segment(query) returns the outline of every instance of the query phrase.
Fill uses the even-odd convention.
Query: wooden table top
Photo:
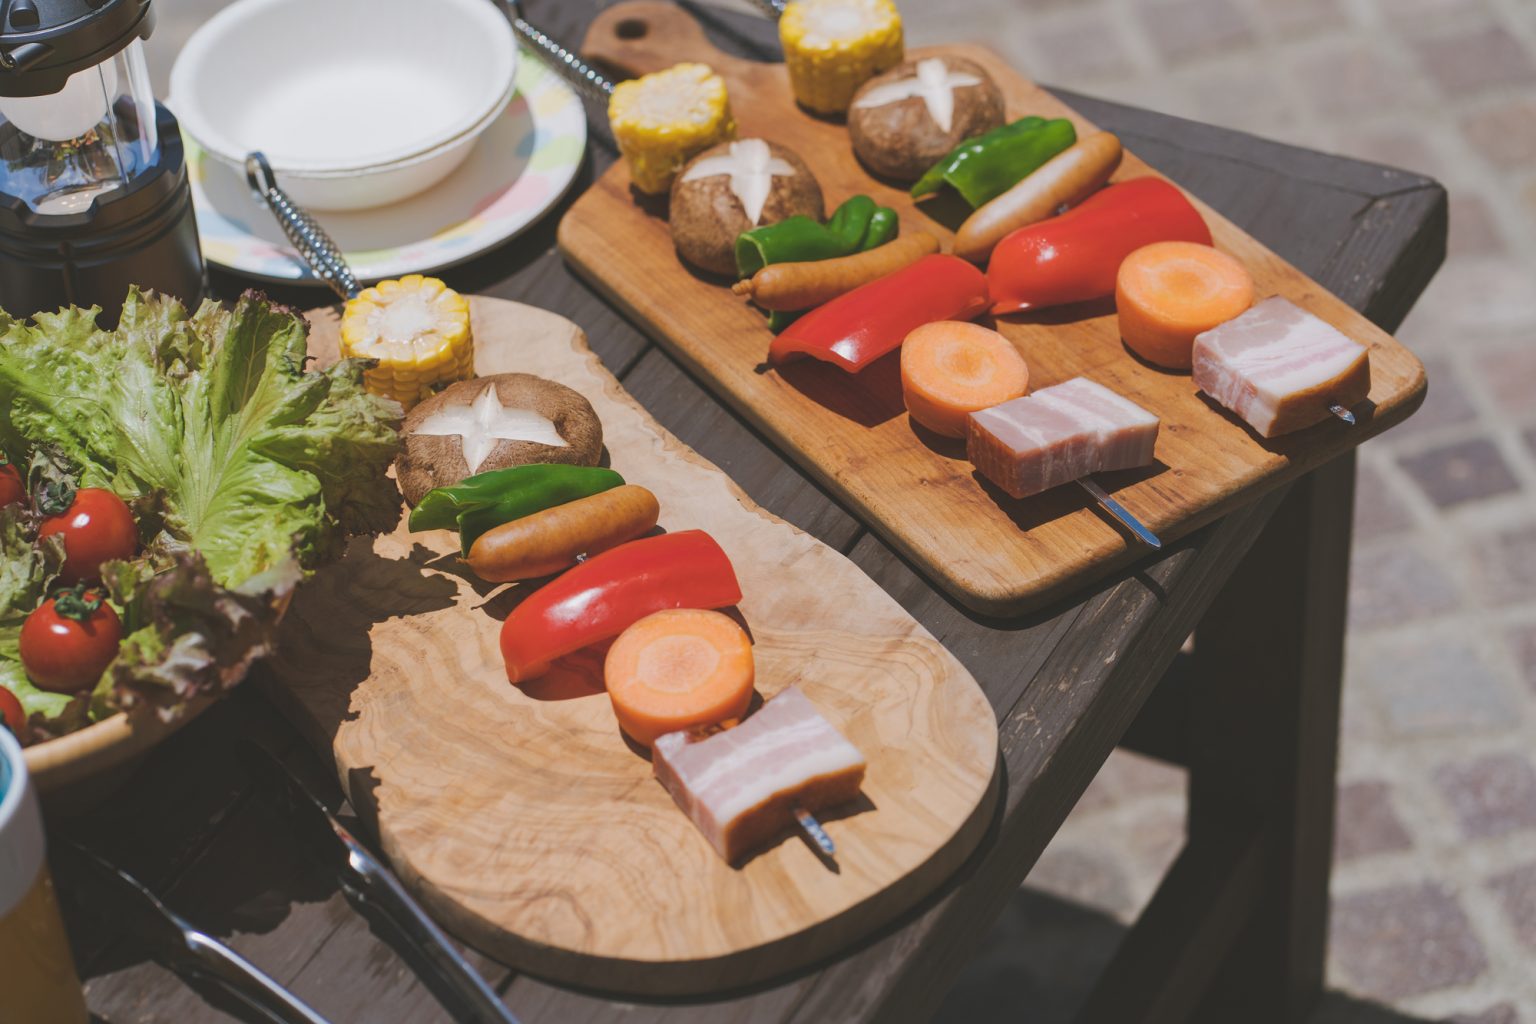
[[[557,210],[516,243],[445,275],[454,288],[535,303],[584,326],[596,352],[661,423],[733,477],[756,501],[847,554],[967,665],[985,690],[999,720],[1006,790],[990,834],[959,876],[899,924],[817,969],[755,991],[705,1003],[637,1006],[555,987],[481,958],[476,963],[526,1022],[716,1022],[925,1020],[1103,761],[1122,737],[1207,604],[1273,511],[1280,494],[1271,494],[1065,603],[1014,621],[987,620],[951,602],[574,277],[553,249]],[[394,952],[350,909],[325,870],[310,860],[273,804],[257,791],[237,756],[240,738],[254,737],[324,786],[327,770],[252,685],[160,747],[114,798],[82,822],[55,822],[55,831],[89,843],[150,885],[170,906],[225,940],[337,1024],[452,1020]],[[1426,178],[1065,93],[1069,103],[1390,332],[1397,327],[1444,257],[1446,193]],[[106,1022],[235,1020],[152,962],[108,923],[72,907],[69,922],[91,1007]],[[771,25],[695,7],[721,47],[769,59],[776,49]],[[596,5],[528,0],[526,16],[558,38],[578,41]],[[596,135],[575,193],[613,160],[613,151]],[[299,306],[321,301],[315,291],[281,290],[274,297]],[[247,283],[218,273],[219,294],[236,295]]]

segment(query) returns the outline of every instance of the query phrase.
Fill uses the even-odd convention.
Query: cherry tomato
[[[102,591],[77,587],[59,592],[44,602],[23,621],[19,639],[20,654],[24,670],[37,687],[54,692],[71,693],[93,687],[116,655],[121,641],[121,623],[117,614],[105,600]]]
[[[26,490],[20,474],[14,465],[0,456],[0,508],[15,503],[24,503],[26,499]]]
[[[26,716],[18,698],[7,688],[0,686],[0,724],[7,728],[20,740],[26,724]]]
[[[98,579],[102,563],[113,560],[132,558],[138,547],[137,529],[128,506],[111,491],[98,488],[84,488],[75,492],[67,509],[44,520],[38,531],[39,539],[58,534],[63,535],[66,559],[60,574],[61,581],[70,585]]]

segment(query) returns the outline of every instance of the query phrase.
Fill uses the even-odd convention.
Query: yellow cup
[[[0,725],[0,1024],[83,1024],[90,1019],[61,920],[45,856],[43,825],[35,793],[18,743],[6,728]]]

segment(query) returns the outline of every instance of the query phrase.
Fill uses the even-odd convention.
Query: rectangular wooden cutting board
[[[517,969],[604,992],[658,995],[710,992],[760,982],[830,955],[909,908],[948,877],[975,848],[992,817],[998,749],[995,717],[987,699],[960,662],[847,558],[753,504],[724,474],[663,430],[599,363],[576,324],[534,307],[478,296],[471,303],[477,374],[527,372],[563,383],[588,398],[601,420],[611,467],[658,495],[663,530],[705,529],[730,556],[745,594],[738,609],[753,639],[758,693],[766,700],[793,683],[864,753],[869,765],[860,801],[824,815],[839,852],[835,873],[797,836],[786,837],[737,868],[725,865],[653,777],[648,759],[623,740],[602,685],[600,656],[585,652],[560,661],[548,677],[521,687],[508,683],[498,646],[501,621],[534,586],[486,585],[460,565],[456,535],[443,530],[354,540],[343,560],[322,570],[294,596],[275,657],[264,670],[285,710],[333,761],[354,806],[376,818],[380,841],[398,873],[450,931]],[[311,353],[322,363],[336,359],[336,319],[324,311],[312,316]]]
[[[985,614],[1016,615],[1140,557],[1145,551],[1074,487],[1011,500],[976,477],[960,443],[933,447],[915,434],[903,409],[896,360],[888,357],[857,376],[809,359],[774,371],[762,367],[772,337],[761,314],[730,293],[727,284],[689,271],[674,254],[663,209],[636,200],[625,165],[617,163],[574,204],[560,224],[559,245],[573,267],[959,601]],[[1160,415],[1163,424],[1153,467],[1099,476],[1099,481],[1165,540],[1175,539],[1407,418],[1422,400],[1426,381],[1420,362],[1393,338],[1193,196],[1220,248],[1236,256],[1252,271],[1260,296],[1282,294],[1371,348],[1372,388],[1353,428],[1334,421],[1266,442],[1198,393],[1188,375],[1160,371],[1132,357],[1121,343],[1111,301],[1000,319],[994,324],[1020,348],[1030,366],[1032,390],[1084,374]],[[784,66],[746,61],[717,51],[689,15],[669,3],[631,2],[609,9],[594,21],[583,48],[588,56],[633,74],[687,60],[706,62],[724,76],[741,136],[761,136],[794,149],[817,175],[829,208],[860,191],[899,211],[903,231],[928,230],[948,243],[953,233],[918,208],[905,191],[874,179],[855,160],[843,124],[806,113],[793,102]],[[914,51],[911,56],[953,53],[982,64],[1004,92],[1009,120],[1030,114],[1073,119],[1081,136],[1094,126],[983,47],[948,46]],[[1158,173],[1128,152],[1116,181]]]

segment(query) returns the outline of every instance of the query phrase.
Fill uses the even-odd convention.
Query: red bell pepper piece
[[[500,644],[510,682],[519,683],[544,675],[553,660],[615,636],[646,615],[669,608],[712,609],[738,604],[742,593],[729,558],[711,536],[699,529],[632,540],[583,562],[530,595],[509,614],[502,627]]]
[[[900,346],[906,335],[919,326],[939,320],[969,320],[981,313],[988,305],[986,277],[971,263],[951,255],[933,254],[875,281],[869,282],[805,314],[776,337],[768,353],[771,363],[779,364],[804,354],[834,364],[855,373]]]
[[[1019,229],[1006,236],[994,249],[987,271],[993,314],[1008,314],[1030,309],[1090,300],[1114,294],[1119,266],[1133,251],[1159,241],[1182,241],[1211,245],[1213,237],[1199,213],[1177,187],[1160,178],[1146,177],[1110,185],[1061,215]]]

